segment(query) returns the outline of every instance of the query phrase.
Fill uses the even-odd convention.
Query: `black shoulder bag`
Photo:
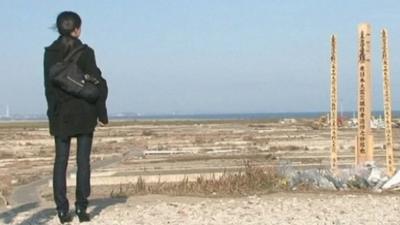
[[[50,67],[49,74],[49,78],[52,83],[67,93],[72,95],[76,97],[82,98],[90,102],[95,102],[98,98],[100,94],[99,89],[97,86],[99,82],[98,80],[88,74],[84,74],[77,64],[77,62],[81,54],[83,49],[87,47],[87,45],[82,45],[72,50],[62,61]]]

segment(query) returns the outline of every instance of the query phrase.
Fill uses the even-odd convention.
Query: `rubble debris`
[[[375,191],[380,191],[397,187],[400,187],[400,172],[390,179],[386,174],[385,169],[378,167],[372,162],[368,162],[363,166],[338,170],[335,174],[328,169],[317,169],[295,170],[292,168],[288,168],[280,169],[281,175],[286,177],[288,181],[289,187],[293,191],[305,186],[312,189],[321,190],[338,190],[361,189],[369,189]]]
[[[382,187],[383,190],[393,189],[399,187],[400,187],[400,171],[397,171],[395,175],[388,180]]]

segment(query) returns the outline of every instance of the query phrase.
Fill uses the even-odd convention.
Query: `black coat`
[[[89,47],[85,48],[82,53],[77,62],[77,64],[85,74],[89,74],[100,80],[99,89],[100,87],[100,98],[94,103],[89,103],[83,99],[72,96],[55,86],[50,82],[48,77],[50,67],[58,62],[62,61],[64,57],[68,54],[61,43],[61,38],[59,38],[49,46],[45,48],[44,61],[44,75],[45,93],[48,105],[47,115],[49,120],[50,135],[62,137],[75,136],[79,134],[88,134],[93,132],[98,120],[104,123],[108,123],[108,119],[106,105],[106,101],[108,93],[106,80],[102,78],[100,69],[97,67],[95,59],[94,50]],[[79,39],[75,39],[73,46],[74,48],[83,44]]]

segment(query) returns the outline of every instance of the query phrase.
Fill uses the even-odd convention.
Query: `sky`
[[[330,61],[330,36],[335,33],[338,39],[339,87],[340,111],[352,111],[356,109],[357,77],[357,25],[367,21],[372,27],[373,109],[382,110],[382,87],[380,29],[388,28],[393,98],[393,110],[400,110],[400,2],[393,0],[329,0],[324,1],[318,0],[246,0],[170,0],[117,0],[56,1],[1,0],[0,26],[1,30],[0,41],[0,116],[8,104],[12,114],[45,114],[46,110],[43,82],[43,49],[59,36],[52,28],[59,12],[66,10],[76,11],[83,19],[81,40],[95,49],[97,63],[109,85],[108,109],[110,113],[130,112],[144,114],[172,114],[294,112],[316,112],[329,110]]]

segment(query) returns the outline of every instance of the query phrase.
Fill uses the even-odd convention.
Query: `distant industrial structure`
[[[363,23],[358,26],[358,38],[359,42],[358,61],[358,98],[357,109],[358,111],[356,124],[358,128],[355,143],[355,165],[361,165],[368,161],[372,161],[374,157],[374,146],[371,126],[381,126],[381,123],[376,123],[377,120],[371,121],[372,107],[371,60],[371,28],[370,24]],[[393,175],[395,171],[394,163],[393,148],[391,93],[388,42],[388,37],[387,30],[383,29],[381,33],[382,43],[382,63],[384,107],[385,146],[386,152],[386,163],[388,175]],[[330,98],[331,102],[330,107],[331,147],[331,170],[337,170],[337,141],[338,123],[337,112],[338,98],[337,87],[337,43],[336,38],[333,34],[331,37],[331,89]]]
[[[5,106],[5,110],[4,114],[1,115],[0,113],[0,119],[5,120],[10,120],[11,118],[10,108],[8,104]]]
[[[9,105],[6,105],[6,111],[5,116],[6,118],[10,118],[10,110]]]

